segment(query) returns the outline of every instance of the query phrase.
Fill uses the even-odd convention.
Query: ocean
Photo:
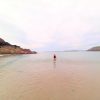
[[[42,53],[25,55],[4,55],[0,56],[0,100],[100,100],[100,52],[46,52]],[[57,58],[55,62],[53,59],[53,54],[56,54]]]

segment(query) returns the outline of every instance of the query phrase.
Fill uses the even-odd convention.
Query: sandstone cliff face
[[[33,54],[38,53],[34,51],[34,52],[29,49],[24,49],[19,46],[15,45],[12,45],[9,43],[0,38],[0,54]]]
[[[87,51],[100,51],[100,46],[98,46],[96,47],[91,48]]]

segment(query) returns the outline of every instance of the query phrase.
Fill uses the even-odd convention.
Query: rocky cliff
[[[13,45],[5,41],[1,38],[0,39],[0,54],[34,54],[38,52],[32,51],[29,49],[24,49],[19,46],[15,45]]]

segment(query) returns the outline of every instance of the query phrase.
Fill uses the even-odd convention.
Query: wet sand
[[[86,52],[82,56],[82,53],[71,53],[73,54],[73,58],[67,53],[63,54],[59,53],[57,55],[58,57],[56,61],[53,61],[51,54],[47,54],[27,55],[18,56],[18,55],[13,56],[9,56],[0,58],[0,100],[100,100],[100,60],[98,59],[100,55],[100,53],[96,54],[91,53],[88,57]],[[74,59],[75,55],[77,55],[77,59]],[[90,58],[93,57],[93,59]]]

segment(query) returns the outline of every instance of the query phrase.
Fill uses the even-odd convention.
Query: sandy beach
[[[58,52],[57,54],[56,52],[57,58],[56,62],[55,60],[54,62],[52,57],[53,53],[42,53],[34,55],[15,55],[4,57],[0,57],[0,100],[100,100],[100,73],[100,54],[98,51],[97,53],[93,52]]]

